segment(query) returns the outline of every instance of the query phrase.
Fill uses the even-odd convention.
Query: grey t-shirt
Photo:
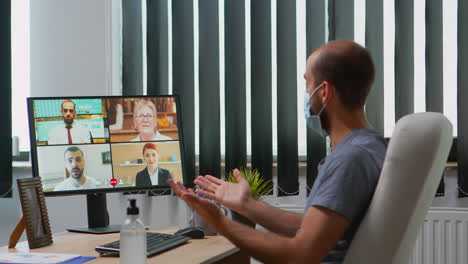
[[[371,129],[359,129],[351,131],[318,166],[318,175],[311,191],[309,195],[305,209],[305,213],[310,206],[318,206],[323,207],[344,215],[351,223],[349,228],[335,246],[322,261],[322,263],[341,263],[344,259],[348,248],[355,234],[358,227],[364,216],[369,205],[379,178],[385,156],[387,144],[383,137]]]

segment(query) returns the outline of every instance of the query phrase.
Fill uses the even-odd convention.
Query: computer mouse
[[[179,235],[189,237],[193,239],[200,239],[204,238],[204,229],[200,227],[189,227],[181,229],[174,233],[174,235]]]

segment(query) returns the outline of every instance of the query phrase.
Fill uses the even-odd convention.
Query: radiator
[[[412,264],[468,264],[468,209],[446,208],[431,208],[428,213],[419,233],[414,247],[412,256],[409,263]]]

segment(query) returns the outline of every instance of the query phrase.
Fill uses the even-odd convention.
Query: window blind
[[[0,1],[0,35],[3,39],[0,43],[0,70],[0,87],[2,87],[2,97],[0,97],[0,106],[1,112],[5,114],[2,119],[2,128],[0,132],[0,146],[2,150],[0,157],[0,167],[3,171],[0,175],[0,197],[12,197],[12,126],[11,114],[12,112],[12,103],[11,99],[12,93],[12,80],[11,53],[11,0]]]

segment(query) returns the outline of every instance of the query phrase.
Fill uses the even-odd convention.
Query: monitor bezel
[[[29,124],[31,155],[31,164],[33,177],[39,177],[37,158],[36,130],[35,126],[34,107],[34,100],[49,100],[82,99],[100,99],[105,100],[115,98],[161,98],[168,97],[175,98],[179,139],[178,138],[181,160],[183,186],[192,186],[186,182],[190,181],[185,174],[185,162],[183,162],[185,157],[184,150],[185,150],[183,137],[182,114],[179,94],[173,95],[139,95],[117,96],[82,96],[38,97],[27,97],[28,119]],[[44,196],[61,196],[100,193],[106,193],[127,192],[134,193],[148,191],[168,190],[171,188],[167,185],[153,185],[149,187],[116,187],[104,188],[86,189],[63,191],[52,191],[44,192]],[[112,144],[112,142],[107,143],[94,143],[97,144]],[[93,145],[91,144],[75,144],[78,145]],[[141,141],[144,142],[155,142],[153,141]]]

